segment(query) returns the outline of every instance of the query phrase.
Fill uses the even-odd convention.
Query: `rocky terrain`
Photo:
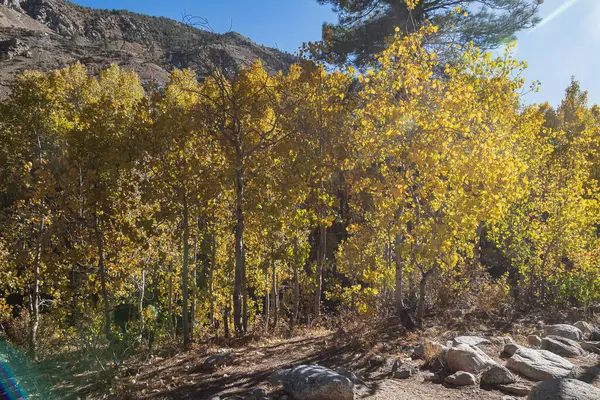
[[[351,400],[357,398],[380,399],[498,399],[509,400],[525,397],[530,400],[587,400],[600,399],[600,328],[583,321],[572,324],[542,325],[532,328],[529,335],[503,336],[462,335],[442,343],[438,340],[427,340],[415,347],[390,338],[366,353],[348,351],[344,346],[317,349],[318,339],[304,339],[294,345],[317,351],[307,354],[286,354],[287,344],[270,346],[237,353],[230,348],[209,356],[196,366],[187,366],[187,381],[166,383],[173,389],[164,391],[164,382],[148,381],[157,369],[151,368],[137,375],[138,380],[122,381],[121,390],[129,396],[141,387],[144,394],[138,398],[195,398],[252,400],[292,399],[301,400]],[[253,358],[252,372],[245,376],[241,371],[249,369]],[[277,364],[269,375],[268,362]]]
[[[292,60],[292,56],[279,50],[259,45],[237,33],[215,34],[194,23],[203,20],[191,19],[188,24],[164,18],[152,17],[125,11],[91,9],[61,0],[0,0],[0,94],[7,94],[6,84],[18,73],[28,69],[57,69],[79,60],[93,71],[115,63],[138,72],[144,81],[164,82],[173,68],[196,68],[200,74],[207,72],[207,59],[214,60],[227,72],[260,59],[270,71],[286,70]]]
[[[531,325],[521,327],[509,334],[489,330],[471,331],[440,330],[433,328],[418,332],[407,332],[394,320],[389,325],[332,332],[324,329],[313,329],[288,339],[251,337],[208,343],[188,352],[161,352],[152,357],[142,356],[127,360],[113,368],[108,365],[93,372],[83,359],[48,364],[35,376],[44,377],[56,398],[121,399],[294,400],[345,400],[358,399],[403,400],[472,399],[585,400],[600,399],[600,326],[581,321],[571,324]]]

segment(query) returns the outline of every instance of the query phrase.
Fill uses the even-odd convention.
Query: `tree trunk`
[[[138,300],[138,310],[141,317],[143,314],[143,302],[145,294],[145,272],[146,271],[142,270],[142,274],[140,288],[140,292]]]
[[[273,317],[273,330],[275,330],[278,324],[279,308],[278,284],[277,279],[276,265],[275,261],[272,261],[272,285]]]
[[[267,287],[266,291],[265,292],[265,324],[264,328],[267,332],[269,328],[270,314],[270,292],[268,288],[269,284],[269,274],[268,267],[265,267],[265,283]]]
[[[396,310],[398,314],[401,314],[404,309],[403,294],[403,290],[402,286],[403,280],[403,264],[401,258],[401,253],[400,249],[402,241],[402,237],[399,233],[395,237],[395,268],[396,272],[395,281],[395,291],[394,293],[395,301],[394,301]]]
[[[104,261],[104,257],[103,236],[100,227],[100,221],[96,210],[94,211],[95,223],[95,229],[98,257],[98,266],[100,274],[101,286],[101,295],[103,300],[105,316],[105,335],[107,339],[111,340],[111,328],[110,307],[106,283],[106,273]]]
[[[483,233],[484,223],[480,221],[476,229],[476,240],[473,252],[473,262],[475,267],[479,267],[481,263],[481,238]]]
[[[175,318],[173,308],[173,281],[172,272],[171,268],[169,272],[168,293],[168,314],[173,337],[174,339],[176,336],[176,331]]]
[[[34,263],[33,278],[33,282],[30,294],[30,331],[29,340],[30,350],[33,360],[37,362],[38,360],[37,341],[37,337],[39,325],[39,297],[40,268],[43,238],[43,234],[45,227],[45,221],[42,216],[40,223],[39,230],[39,235]]]
[[[319,319],[320,315],[321,298],[323,285],[323,270],[326,257],[326,230],[323,224],[319,228],[319,238],[318,255],[316,277],[316,287],[314,309],[314,313],[315,319]]]
[[[409,300],[409,304],[413,307],[416,302],[416,295],[414,278],[415,272],[413,271],[408,274],[409,282],[409,297],[408,295]]]
[[[39,229],[37,241],[36,251],[33,268],[33,281],[30,293],[30,331],[29,338],[30,352],[34,361],[38,361],[37,337],[39,325],[39,301],[40,297],[39,293],[40,277],[40,267],[42,251],[44,228],[45,230],[45,219],[43,214],[40,219]],[[38,136],[37,139],[40,168],[44,167],[43,151],[40,136]],[[42,197],[41,208],[41,213],[44,214],[45,199]]]
[[[417,321],[418,325],[422,327],[423,319],[425,310],[426,292],[426,286],[427,280],[431,272],[431,271],[422,273],[421,279],[419,283],[419,297],[417,315]]]
[[[183,217],[183,266],[181,274],[182,297],[182,318],[183,340],[183,346],[186,351],[190,348],[190,337],[188,315],[189,291],[188,273],[189,267],[189,215],[186,194],[184,193],[183,204],[184,202]]]
[[[293,330],[298,319],[299,309],[299,298],[300,294],[299,275],[299,247],[297,235],[294,239],[294,249],[293,274],[293,309],[291,321],[291,330]]]
[[[197,281],[198,259],[199,261],[198,252],[199,238],[200,232],[200,228],[198,218],[196,224],[197,230],[194,247],[193,266],[191,288],[192,288],[191,297],[190,325],[190,340],[193,341],[194,339],[194,333],[196,321],[197,297]]]
[[[234,327],[237,335],[241,335],[244,331],[245,319],[243,314],[245,292],[244,288],[245,274],[245,259],[243,238],[245,226],[244,222],[243,203],[244,190],[243,173],[240,165],[242,161],[238,160],[238,169],[236,172],[235,186],[236,190],[236,216],[235,239],[235,269],[234,286],[233,305]]]
[[[227,306],[224,311],[223,314],[224,330],[224,334],[225,338],[229,338],[230,337],[229,320],[229,316],[230,310],[229,306]]]
[[[209,317],[210,321],[211,329],[215,327],[215,312],[214,289],[214,271],[216,263],[216,235],[211,233],[211,263],[209,273],[209,296],[210,306],[209,311],[210,313]]]

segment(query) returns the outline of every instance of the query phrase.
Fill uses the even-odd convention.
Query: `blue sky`
[[[526,60],[530,66],[525,76],[527,80],[539,80],[543,83],[540,92],[526,95],[524,99],[527,103],[548,101],[555,106],[559,103],[573,75],[580,81],[583,88],[589,91],[591,102],[600,103],[600,0],[545,0],[541,7],[541,15],[546,20],[535,29],[518,34],[517,58]],[[305,41],[319,40],[323,21],[335,21],[335,16],[329,8],[317,4],[316,0],[147,0],[74,0],[75,3],[97,8],[124,9],[151,15],[158,15],[180,20],[184,12],[206,18],[217,32],[226,31],[230,28],[250,38],[255,42],[293,52]]]

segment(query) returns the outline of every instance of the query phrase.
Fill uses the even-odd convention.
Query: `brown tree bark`
[[[397,313],[401,314],[405,307],[403,299],[403,262],[402,262],[400,249],[402,242],[402,237],[399,233],[395,237],[395,268],[396,274],[395,279],[395,283],[394,302]]]
[[[244,286],[245,282],[245,258],[243,238],[245,226],[243,209],[244,189],[243,170],[239,167],[237,168],[235,181],[236,199],[236,216],[235,239],[235,270],[234,283],[233,306],[234,328],[237,334],[239,335],[245,332],[244,326],[247,318],[246,314],[243,310],[245,302],[244,300],[245,294]],[[241,153],[238,157],[238,165],[241,165]]]
[[[183,192],[183,205],[184,205],[182,218],[183,232],[183,263],[181,275],[182,299],[182,320],[183,342],[183,346],[186,351],[191,347],[188,315],[189,295],[189,216],[189,212],[187,198],[187,193]]]
[[[94,214],[94,225],[97,245],[98,261],[98,265],[101,283],[101,294],[103,301],[105,317],[105,335],[107,339],[111,340],[111,323],[110,306],[107,289],[106,278],[106,272],[104,260],[104,241],[102,232],[100,226],[100,219],[95,209]]]

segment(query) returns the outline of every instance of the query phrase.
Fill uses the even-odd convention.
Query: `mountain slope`
[[[94,71],[116,62],[123,67],[137,71],[145,81],[164,82],[173,68],[194,68],[201,74],[207,72],[207,59],[216,60],[225,71],[230,72],[259,58],[270,72],[285,70],[293,60],[291,55],[275,49],[261,46],[236,33],[216,34],[165,18],[155,17],[124,11],[112,11],[87,8],[62,0],[0,0],[0,94],[6,94],[6,86],[15,75],[26,69],[40,69],[45,70],[63,67],[76,61],[84,63]]]

